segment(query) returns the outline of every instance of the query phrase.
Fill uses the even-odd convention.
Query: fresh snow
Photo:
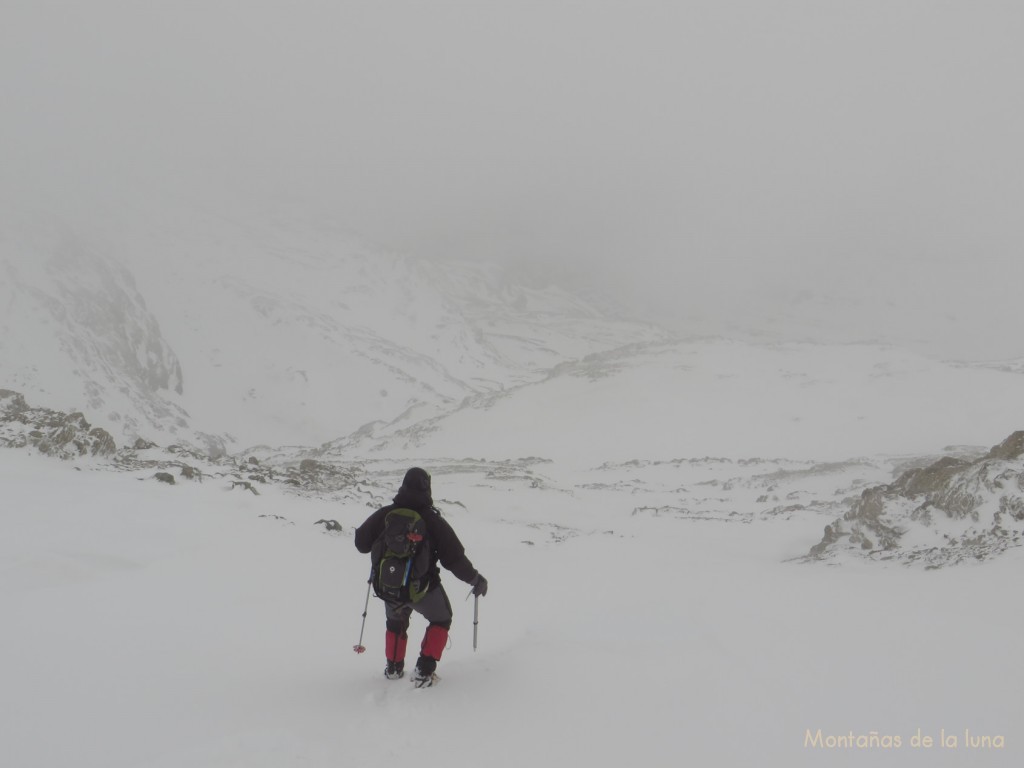
[[[722,339],[632,346],[559,366],[542,382],[527,384],[500,396],[482,396],[442,418],[377,430],[373,438],[339,442],[342,451],[375,451],[390,455],[492,456],[509,457],[538,455],[587,466],[611,460],[654,459],[704,455],[733,457],[771,456],[832,461],[882,453],[931,453],[951,443],[984,444],[997,442],[1011,432],[1020,396],[1021,376],[1005,370],[943,362],[892,347],[874,345],[758,344]],[[495,439],[495,425],[500,425],[500,439]]]
[[[479,648],[472,650],[472,605],[466,584],[444,579],[457,614],[438,687],[424,691],[383,679],[383,607],[371,597],[363,655],[356,655],[368,563],[352,546],[351,531],[399,482],[404,463],[367,465],[366,501],[340,495],[299,495],[268,484],[252,495],[211,474],[201,483],[160,484],[149,470],[117,471],[90,461],[68,463],[7,450],[0,457],[4,502],[0,523],[0,614],[4,618],[0,731],[5,766],[92,768],[386,766],[410,759],[459,767],[579,764],[712,765],[1010,765],[1019,762],[1022,671],[1013,654],[1024,625],[1013,596],[1024,553],[1017,549],[986,565],[933,571],[850,561],[839,568],[795,562],[818,537],[826,516],[807,513],[764,515],[754,501],[760,474],[777,468],[769,462],[610,465],[578,473],[548,462],[504,473],[454,462],[424,462],[434,474],[435,497],[492,588],[480,602]],[[645,502],[726,494],[724,477],[743,477],[726,508],[706,519],[640,510]],[[880,473],[879,465],[855,462],[793,479],[794,487],[844,487]],[[901,736],[900,749],[806,746],[807,730],[825,736]],[[938,739],[941,730],[959,735],[959,749],[912,749],[909,741],[918,729]],[[1004,739],[1005,747],[971,755],[963,729]],[[414,616],[409,647],[418,643],[425,624]],[[337,519],[345,530],[327,534],[319,519]]]
[[[0,768],[648,768],[1015,766],[1024,763],[1024,613],[1019,609],[1024,537],[1024,455],[981,460],[994,444],[1022,445],[1021,224],[1021,3],[389,3],[191,3],[99,2],[3,2],[0,29]],[[457,616],[436,689],[383,679],[383,607],[371,599],[362,655],[357,654],[369,562],[352,547],[353,528],[392,495],[410,465],[432,472],[436,500],[488,580],[475,652],[469,586],[444,577]],[[868,490],[964,458],[947,507]],[[410,662],[425,626],[413,617]]]
[[[864,488],[891,481],[904,466],[942,455],[979,454],[1019,426],[1019,364],[956,364],[877,344],[755,343],[718,338],[673,339],[658,329],[608,318],[563,292],[520,289],[480,269],[364,255],[356,244],[328,253],[314,228],[306,242],[270,226],[210,228],[221,240],[206,241],[201,226],[168,234],[119,230],[115,252],[138,249],[126,290],[136,328],[160,327],[139,350],[170,348],[181,365],[184,392],[145,393],[112,367],[90,374],[99,409],[75,399],[85,375],[65,350],[106,342],[101,315],[85,335],[52,307],[71,279],[32,262],[46,238],[7,241],[2,265],[23,282],[7,284],[0,386],[23,391],[31,406],[82,410],[93,424],[117,424],[122,447],[131,427],[166,448],[177,434],[146,430],[188,416],[188,430],[229,436],[224,443],[279,471],[310,458],[351,470],[357,480],[346,487],[296,490],[282,483],[232,490],[224,464],[204,464],[205,482],[158,483],[144,461],[182,461],[162,448],[141,451],[140,463],[62,462],[18,450],[0,451],[0,617],[0,763],[18,768],[171,768],[385,766],[408,760],[467,767],[576,764],[718,765],[1018,765],[1023,670],[1013,655],[1024,626],[1013,597],[1024,553],[1017,547],[987,562],[932,571],[839,554],[823,562],[805,562],[809,549]],[[383,606],[371,599],[362,656],[351,651],[359,636],[369,562],[352,547],[352,528],[393,494],[404,470],[415,463],[434,473],[435,497],[492,587],[480,604],[479,649],[472,650],[472,606],[466,585],[445,579],[457,616],[436,689],[383,679]],[[958,747],[913,747],[918,728],[924,736],[957,735]],[[77,268],[114,263],[77,242]],[[1003,746],[970,754],[965,731]],[[414,616],[410,658],[425,626]],[[330,534],[316,521],[333,519],[344,529]]]
[[[90,423],[111,427],[120,447],[135,433],[159,443],[129,461],[56,461],[21,450],[0,451],[0,639],[0,764],[26,768],[385,766],[412,759],[456,767],[577,764],[722,765],[1018,765],[1023,674],[1013,655],[1024,626],[1013,593],[1024,553],[1016,547],[987,562],[932,570],[837,552],[824,562],[806,562],[808,551],[862,490],[942,455],[979,455],[1019,427],[1020,361],[962,365],[879,344],[756,343],[720,338],[675,338],[657,328],[610,317],[564,292],[516,287],[492,270],[372,254],[312,225],[176,221],[168,210],[167,231],[115,226],[116,242],[93,251],[90,237],[20,229],[0,245],[0,388],[19,390],[33,407],[83,410]],[[480,604],[479,649],[472,650],[472,606],[466,585],[445,579],[457,614],[438,687],[424,692],[383,678],[383,606],[371,600],[362,656],[356,654],[369,562],[352,547],[352,528],[393,494],[405,469],[415,463],[433,472],[436,498],[492,587]],[[220,437],[238,462],[256,461],[281,473],[310,458],[353,473],[348,485],[294,489],[285,483],[257,484],[259,496],[230,485],[246,472],[167,450],[178,438],[202,432]],[[94,269],[116,275],[120,291],[93,305],[84,326],[63,308]],[[201,463],[206,480],[160,484],[146,461]],[[162,370],[172,387],[179,362],[183,390],[148,391],[145,376]],[[918,728],[924,736],[956,735],[959,747],[914,747]],[[965,732],[1000,745],[976,756]],[[424,626],[416,616],[409,641],[413,656]],[[112,254],[135,253],[128,276]],[[330,534],[316,521],[333,519],[344,529]]]

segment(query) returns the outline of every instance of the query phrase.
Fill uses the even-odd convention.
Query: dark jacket
[[[464,582],[472,584],[478,573],[466,555],[464,547],[452,528],[435,507],[430,494],[429,475],[424,471],[410,470],[393,503],[379,509],[368,517],[364,523],[356,529],[354,540],[357,550],[365,554],[370,552],[374,543],[384,530],[384,519],[388,512],[397,508],[408,508],[416,510],[424,519],[427,529],[426,539],[431,548],[429,577],[430,589],[440,583],[440,573],[438,563]]]

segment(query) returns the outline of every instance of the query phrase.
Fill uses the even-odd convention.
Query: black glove
[[[478,597],[487,595],[488,584],[487,580],[479,572],[472,582],[473,589],[472,594]]]

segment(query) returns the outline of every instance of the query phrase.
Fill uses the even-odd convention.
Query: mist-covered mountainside
[[[187,414],[174,398],[183,392],[182,370],[176,355],[162,335],[157,319],[148,309],[131,272],[112,259],[78,241],[67,231],[54,230],[34,243],[31,234],[23,230],[0,240],[0,381],[3,387],[28,395],[37,404],[86,413],[108,425],[111,432],[129,434],[156,424],[173,431],[187,424]]]
[[[0,385],[23,395],[36,406],[81,412],[124,444],[140,437],[164,444],[184,442],[223,452],[255,443],[313,445],[345,435],[371,422],[391,420],[410,410],[433,416],[470,397],[542,379],[554,365],[628,344],[666,338],[654,327],[609,317],[564,291],[531,289],[515,284],[498,268],[451,264],[440,265],[370,251],[343,235],[309,221],[277,223],[247,219],[244,224],[198,212],[187,215],[171,211],[156,219],[69,225],[27,215],[6,220],[0,248]]]
[[[164,215],[61,226],[32,216],[12,217],[0,242],[0,444],[66,458],[97,457],[117,468],[177,475],[200,468],[243,484],[282,482],[360,498],[378,462],[421,463],[438,472],[502,478],[532,490],[590,496],[625,513],[739,522],[790,515],[832,526],[815,553],[833,560],[867,552],[916,561],[916,537],[869,535],[854,500],[867,488],[885,487],[909,467],[976,458],[1019,424],[1020,364],[947,362],[883,344],[758,343],[718,337],[684,338],[629,320],[559,289],[525,288],[494,267],[433,263],[375,251],[313,219],[234,219],[168,208]],[[975,533],[965,533],[942,562],[961,561]],[[887,490],[885,514],[901,505]],[[806,554],[820,533],[796,547]]]

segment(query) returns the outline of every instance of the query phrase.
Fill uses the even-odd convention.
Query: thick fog
[[[737,330],[843,340],[885,337],[947,355],[970,358],[1024,356],[1015,318],[1024,280],[1024,195],[1023,6],[1013,3],[918,0],[684,2],[337,2],[56,2],[4,0],[0,17],[0,187],[10,201],[75,214],[152,197],[254,212],[308,210],[386,249],[429,258],[496,261],[513,265],[521,279],[600,289],[685,331]]]

